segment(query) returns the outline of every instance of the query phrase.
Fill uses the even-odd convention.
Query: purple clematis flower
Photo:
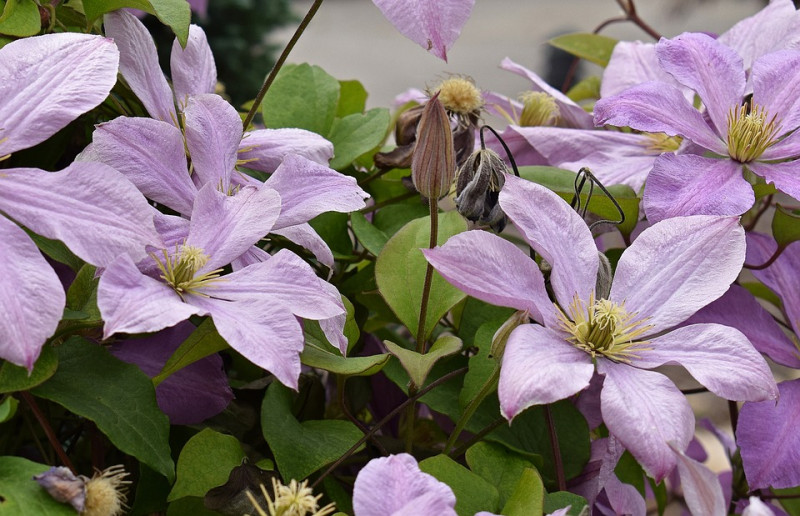
[[[456,516],[455,507],[456,499],[450,487],[429,474],[422,472],[413,456],[404,453],[371,460],[359,473],[355,481],[353,492],[353,509],[356,516]]]
[[[800,51],[784,50],[765,55],[755,60],[752,67],[753,99],[745,100],[746,76],[742,58],[732,49],[703,33],[686,33],[671,40],[662,39],[655,48],[661,67],[680,83],[696,92],[706,108],[702,113],[693,107],[675,86],[659,82],[649,82],[601,100],[595,105],[595,123],[630,127],[652,133],[661,132],[686,138],[700,148],[725,157],[721,159],[686,154],[680,155],[665,154],[657,158],[644,191],[644,209],[649,220],[656,221],[675,216],[696,214],[739,215],[752,207],[754,196],[750,183],[742,176],[743,169],[752,171],[794,198],[800,198],[800,165],[795,158],[800,152],[800,106],[794,87],[800,79]]]
[[[454,236],[442,247],[423,251],[427,259],[447,280],[474,297],[493,304],[525,310],[543,326],[528,324],[516,328],[509,338],[503,358],[498,392],[502,414],[510,420],[529,406],[555,402],[586,389],[595,373],[605,376],[601,393],[601,411],[607,428],[658,482],[677,464],[669,443],[685,450],[694,431],[694,416],[685,398],[668,378],[650,370],[668,363],[682,364],[697,380],[719,396],[737,400],[763,400],[777,397],[776,386],[766,362],[738,330],[717,324],[699,324],[668,331],[723,294],[740,271],[745,251],[744,232],[735,217],[696,216],[664,221],[644,230],[620,258],[610,289],[597,279],[600,261],[592,235],[582,218],[553,192],[533,183],[508,175],[499,203],[530,245],[552,266],[550,279],[556,303],[549,301],[541,271],[528,255],[506,240],[483,231],[471,231]]]
[[[30,168],[0,169],[0,212],[37,234],[62,241],[81,259],[98,266],[108,265],[118,254],[129,253],[139,259],[144,257],[144,243],[159,239],[153,224],[153,215],[146,201],[131,183],[116,171],[98,163],[74,163],[64,170],[52,173]],[[91,35],[64,33],[22,39],[8,44],[0,52],[0,162],[11,153],[43,142],[81,114],[95,107],[104,100],[116,81],[119,51],[111,40]],[[62,285],[33,242],[19,226],[4,217],[0,217],[0,261],[4,272],[0,288],[0,357],[31,370],[46,338],[53,334],[62,315],[65,299]],[[58,81],[60,87],[52,88],[53,81]]]

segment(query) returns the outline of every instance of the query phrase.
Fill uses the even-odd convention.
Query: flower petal
[[[605,493],[615,514],[635,515],[642,516],[646,514],[646,503],[643,497],[633,485],[622,483],[615,475],[611,475],[605,483],[604,486]]]
[[[603,416],[609,431],[621,441],[625,448],[631,452],[647,473],[659,483],[674,467],[677,461],[667,442],[673,441],[678,449],[685,449],[691,440],[694,429],[694,416],[690,407],[682,394],[669,379],[659,373],[639,369],[605,359],[598,359],[597,364],[598,372],[605,375],[601,399]]]
[[[185,106],[189,95],[214,93],[217,80],[216,65],[204,31],[201,27],[193,24],[189,26],[188,42],[183,49],[176,39],[173,43],[170,62],[171,74],[175,96],[181,106]]]
[[[332,143],[316,133],[302,129],[292,128],[283,128],[279,129],[263,129],[247,132],[240,143],[238,158],[248,168],[269,173],[274,172],[282,162],[284,158],[291,154],[296,154],[322,165],[327,165],[333,156],[334,148]]]
[[[645,186],[643,204],[649,221],[656,222],[673,217],[693,215],[739,215],[751,208],[755,200],[752,186],[742,177],[742,165],[729,159],[716,159],[688,154],[683,155],[663,154],[656,159],[651,173]]]
[[[470,16],[475,0],[373,0],[374,4],[380,9],[383,14],[399,32],[441,59],[447,62],[447,52],[451,47],[460,34],[462,28]]]
[[[610,60],[603,72],[600,93],[602,98],[618,94],[631,87],[650,81],[656,81],[671,84],[681,89],[680,85],[673,76],[664,71],[659,62],[655,51],[656,45],[652,43],[644,43],[640,41],[619,41],[614,47]],[[694,93],[687,89],[684,95],[690,103],[693,99]]]
[[[656,53],[663,69],[674,77],[677,81],[696,92],[702,101],[718,134],[727,135],[727,119],[730,108],[738,108],[742,101],[745,91],[745,73],[741,57],[732,49],[720,43],[706,33],[684,33],[672,39],[662,39],[656,46]]]
[[[543,165],[547,165],[548,161],[534,148],[522,134],[524,127],[513,125],[509,125],[501,132],[501,136],[518,166]],[[498,153],[505,162],[509,163],[505,150],[494,135],[490,133],[484,135],[487,148],[491,149]]]
[[[800,200],[800,161],[795,160],[786,162],[772,163],[752,162],[747,165],[754,173],[764,178],[768,183],[772,183],[780,190],[797,200]]]
[[[780,398],[777,403],[770,401],[754,403],[746,403],[741,407],[737,428],[737,443],[740,447],[745,474],[751,489],[792,487],[800,484],[800,434],[797,430],[800,426],[800,379],[779,383]]]
[[[383,516],[399,514],[416,514],[420,516],[454,516],[456,499],[451,488],[431,475],[420,471],[416,461],[411,455],[404,453],[373,459],[358,473],[353,490],[353,510],[359,516]],[[427,503],[423,506],[414,502],[423,496]],[[408,512],[413,506],[418,512]]]
[[[561,197],[544,187],[531,182],[508,175],[504,186],[500,193],[499,201],[502,208],[532,247],[538,253],[552,266],[551,280],[557,300],[562,307],[568,306],[576,294],[582,299],[588,299],[589,295],[595,288],[599,261],[597,248],[586,223]]]
[[[723,516],[727,514],[727,507],[720,482],[716,474],[699,462],[689,457],[679,448],[670,443],[670,447],[673,451],[677,460],[678,471],[685,500],[691,514],[700,514],[712,516]]]
[[[527,255],[513,244],[493,234],[484,231],[472,230],[453,236],[442,246],[431,249],[421,249],[430,264],[449,282],[471,296],[491,304],[509,307],[528,311],[534,319],[544,323],[545,317],[552,318],[554,309],[546,294],[543,276],[536,263]]]
[[[94,161],[103,163],[121,172],[148,198],[182,214],[190,215],[197,189],[189,175],[182,132],[173,125],[148,118],[138,117],[119,117],[111,121],[98,125],[93,134],[93,141],[78,157],[78,161]]]
[[[800,335],[800,291],[797,287],[797,279],[800,274],[800,243],[791,243],[772,265],[764,269],[752,270],[752,274],[780,297],[789,323],[797,334]],[[777,244],[771,237],[753,232],[747,232],[747,263],[757,265],[765,263],[774,253],[777,248]]]
[[[649,82],[633,87],[615,96],[599,99],[595,106],[594,119],[596,125],[608,124],[620,127],[628,126],[634,129],[654,133],[663,132],[670,136],[680,135],[705,148],[722,155],[727,155],[727,148],[719,136],[707,123],[700,112],[689,103],[679,89],[669,84],[657,82]]]
[[[54,333],[61,318],[66,300],[64,290],[58,277],[26,233],[12,222],[0,216],[0,268],[3,272],[0,284],[0,358],[31,370],[46,339]]]
[[[155,119],[176,125],[178,121],[174,105],[173,94],[159,66],[157,53],[152,37],[142,23],[132,14],[124,10],[119,10],[104,15],[104,26],[107,37],[112,38],[119,48],[120,54],[119,70],[132,90],[142,102],[149,114]]]
[[[102,266],[111,262],[119,255],[125,253],[138,260],[146,256],[145,245],[161,243],[153,225],[153,210],[138,190],[120,173],[101,163],[75,162],[63,171],[51,173],[35,169],[6,169],[0,176],[0,209],[32,231],[48,238],[61,240],[79,257],[92,264]]]
[[[718,41],[734,49],[743,59],[743,65],[746,70],[750,69],[754,61],[759,57],[773,51],[785,48],[795,48],[800,42],[800,16],[791,0],[771,0],[767,6],[753,16],[743,19],[718,37]]]
[[[281,195],[282,205],[280,216],[275,226],[281,228],[307,222],[319,214],[332,211],[345,213],[363,208],[365,205],[364,200],[370,196],[358,186],[355,178],[343,175],[324,165],[319,164],[299,155],[286,156],[283,162],[264,184],[274,189]]]
[[[189,96],[184,113],[185,117],[185,132],[186,142],[196,176],[195,181],[199,188],[210,182],[226,193],[229,188],[232,174],[236,165],[239,144],[242,138],[242,122],[236,110],[224,99],[218,95],[210,94]]]
[[[796,50],[785,50],[772,53],[758,58],[753,65],[752,73],[753,91],[753,102],[765,108],[769,116],[775,116],[778,128],[777,135],[781,136],[800,127],[800,101],[796,87],[797,83],[800,79],[800,53]]]
[[[312,252],[316,259],[322,264],[333,270],[334,264],[334,258],[331,250],[329,246],[309,224],[305,223],[272,230],[272,234],[277,234],[282,236]]]
[[[21,39],[9,43],[0,50],[0,156],[35,145],[47,139],[80,115],[101,103],[107,96],[116,81],[119,53],[111,39],[86,34],[60,33]]]
[[[638,313],[639,318],[649,318],[646,323],[653,328],[646,335],[652,335],[683,322],[701,308],[723,295],[739,274],[744,259],[745,245],[744,231],[736,217],[718,217],[698,215],[664,220],[646,229],[623,254],[618,263],[609,298],[619,303],[625,302],[629,311]]]
[[[526,324],[516,328],[509,338],[503,356],[498,389],[502,415],[510,420],[530,406],[551,403],[568,397],[586,388],[595,372],[590,355],[568,343],[563,334],[538,325]]]

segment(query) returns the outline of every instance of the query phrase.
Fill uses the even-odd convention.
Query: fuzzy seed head
[[[80,516],[115,516],[123,514],[126,498],[125,494],[126,486],[129,482],[124,479],[128,474],[121,465],[116,465],[96,474],[86,482],[86,500],[84,509]]]
[[[481,93],[472,80],[462,77],[452,77],[443,81],[433,92],[438,94],[441,102],[446,110],[457,115],[467,115],[479,112],[484,103]]]

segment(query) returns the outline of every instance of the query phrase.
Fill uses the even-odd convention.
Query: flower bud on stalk
[[[441,102],[437,92],[425,106],[417,128],[417,141],[411,164],[413,184],[420,194],[429,199],[436,200],[447,194],[453,182],[455,174],[455,152],[449,118]]]
[[[505,181],[505,175],[509,170],[499,155],[490,149],[483,148],[471,154],[459,170],[456,182],[456,197],[455,201],[458,212],[471,221],[489,225],[498,233],[506,226],[506,218],[499,204],[499,193]]]

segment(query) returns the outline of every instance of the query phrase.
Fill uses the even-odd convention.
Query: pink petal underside
[[[102,266],[109,264],[120,254],[128,254],[136,261],[146,256],[145,248],[147,244],[160,245],[160,239],[153,225],[153,210],[138,190],[122,174],[101,163],[75,162],[61,172],[46,172],[36,169],[6,169],[0,176],[0,210],[35,232],[48,238],[61,240],[79,257],[92,264]]]
[[[740,447],[745,474],[751,489],[792,487],[800,484],[800,434],[797,430],[800,426],[800,379],[779,383],[780,398],[777,403],[770,401],[744,404],[741,409],[737,427],[737,443]]]
[[[638,41],[619,41],[615,46],[608,64],[603,72],[600,91],[602,99],[617,94],[631,87],[650,81],[656,81],[671,84],[679,88],[683,87],[669,74],[663,70],[658,61],[655,50],[655,44]],[[685,89],[684,95],[690,103],[695,93],[690,90]]]
[[[81,114],[95,107],[104,100],[115,83],[119,58],[119,51],[110,39],[84,34],[60,33],[22,39],[9,43],[0,50],[0,156],[35,145],[47,139]]]
[[[327,293],[330,301],[342,303],[336,305],[341,307],[343,311],[337,315],[319,320],[320,327],[328,341],[339,350],[343,356],[347,356],[349,342],[347,338],[344,334],[344,329],[348,315],[346,309],[342,300],[342,296],[335,286],[325,281],[320,280],[320,285]]]
[[[732,160],[708,158],[691,154],[676,155],[672,154],[664,154],[656,158],[644,190],[643,207],[649,221],[655,222],[674,217],[693,215],[739,215],[751,208],[755,200],[752,187],[742,175],[742,165]]]
[[[534,91],[540,91],[546,93],[555,99],[563,124],[568,127],[574,128],[591,129],[593,126],[592,116],[581,107],[564,94],[551,86],[543,79],[533,72],[505,57],[501,63],[501,68],[526,78],[531,81],[531,89]]]
[[[637,489],[632,485],[623,483],[613,474],[605,484],[604,489],[610,504],[615,514],[621,514],[639,516],[644,516],[646,513],[646,503],[644,499]]]
[[[748,339],[758,351],[765,354],[774,361],[785,366],[800,369],[800,351],[778,325],[768,311],[764,309],[747,289],[737,285],[731,285],[730,289],[720,298],[699,311],[686,321],[686,324],[711,323],[717,323],[733,327],[744,333]]]
[[[279,213],[281,200],[275,191],[263,186],[259,188],[251,186],[243,187],[236,195],[228,196],[216,190],[215,185],[210,183],[202,188],[197,196],[191,218],[189,235],[185,244],[199,247],[209,256],[209,260],[199,272],[206,272],[229,264],[244,253],[252,246],[269,233]]]
[[[239,257],[232,262],[231,264],[233,271],[237,271],[249,265],[256,263],[264,262],[270,259],[271,257],[268,253],[258,246],[252,246]]]
[[[97,295],[97,303],[104,322],[104,339],[116,333],[144,333],[157,331],[172,326],[194,315],[207,315],[203,309],[183,302],[173,289],[161,281],[141,273],[128,256],[122,255],[105,269],[100,279]]]
[[[65,302],[64,290],[56,274],[24,231],[7,219],[0,217],[0,267],[4,271],[0,283],[0,346],[0,358],[31,370],[46,339],[53,334],[61,318]]]
[[[399,32],[441,59],[447,62],[447,53],[460,34],[462,28],[470,16],[475,0],[373,0],[374,4],[380,9],[383,14]]]
[[[758,58],[753,65],[752,75],[753,89],[753,102],[766,109],[769,117],[776,116],[776,122],[778,127],[777,136],[782,136],[800,127],[800,90],[798,86],[800,79],[800,53],[796,50],[785,50],[772,53]]]
[[[772,265],[764,269],[752,270],[753,275],[778,295],[781,299],[788,323],[792,326],[796,334],[800,334],[800,291],[797,287],[797,279],[800,274],[800,243],[791,243]],[[777,249],[777,245],[771,237],[753,232],[747,232],[747,264],[758,265],[766,263]],[[800,353],[799,349],[794,353]]]
[[[142,23],[132,14],[123,9],[104,15],[104,26],[106,35],[114,40],[120,51],[120,59],[119,70],[132,90],[142,102],[151,117],[174,125],[178,124],[173,94],[159,66],[157,53],[152,37]]]
[[[551,403],[568,397],[586,388],[590,383],[594,370],[591,357],[585,352],[576,348],[567,342],[565,334],[538,325],[526,324],[515,329],[508,340],[503,357],[498,390],[502,415],[510,420],[530,406]]]
[[[639,352],[640,357],[632,359],[632,365],[649,370],[664,364],[679,364],[686,368],[692,376],[712,392],[725,399],[740,401],[760,401],[776,398],[777,388],[769,367],[765,361],[748,340],[746,336],[737,329],[719,324],[705,323],[685,326],[653,339],[647,344],[647,349]]]
[[[520,310],[527,310],[533,318],[541,322],[554,322],[554,308],[546,294],[543,276],[533,260],[513,244],[493,234],[477,230],[473,230],[453,236],[442,246],[432,249],[421,250],[430,264],[449,282],[471,296],[494,305],[511,307]]]
[[[718,134],[727,135],[727,118],[730,108],[736,108],[741,104],[745,91],[745,73],[741,57],[732,49],[720,43],[705,33],[685,33],[671,39],[662,39],[656,46],[656,52],[661,66],[679,82],[697,93],[702,101]]]
[[[683,395],[668,378],[659,373],[648,371],[600,358],[597,362],[598,372],[606,376],[601,396],[603,417],[610,433],[620,440],[624,447],[631,452],[647,473],[659,482],[675,467],[676,459],[667,442],[673,441],[679,449],[685,449],[691,440],[694,429],[694,416],[688,403]]]
[[[371,460],[358,474],[353,489],[353,510],[359,516],[381,516],[392,515],[404,509],[416,499],[428,495],[439,501],[447,510],[443,512],[424,511],[415,513],[422,516],[454,515],[455,497],[450,487],[429,474],[420,471],[416,461],[411,455],[403,453]]]
[[[519,101],[496,92],[490,91],[484,91],[482,94],[484,102],[484,108],[489,114],[503,118],[509,121],[509,123],[517,123],[523,107]]]
[[[646,229],[623,254],[618,263],[609,299],[619,303],[624,302],[628,311],[638,313],[638,318],[649,318],[645,323],[653,326],[644,336],[655,334],[683,322],[700,309],[723,295],[738,275],[744,260],[745,246],[744,232],[736,217],[698,216],[668,219]]]
[[[772,183],[780,190],[797,200],[800,200],[800,161],[795,160],[786,162],[772,163],[752,162],[748,166],[754,173],[764,178],[768,183]]]
[[[795,48],[800,42],[800,16],[791,0],[772,0],[767,6],[753,16],[743,19],[718,37],[718,41],[734,49],[743,59],[744,68],[749,70],[756,58],[773,51],[788,48]]]
[[[321,136],[313,132],[302,129],[292,128],[281,128],[279,129],[263,129],[247,132],[240,143],[238,158],[248,168],[269,173],[274,172],[282,162],[284,158],[291,154],[296,154],[322,165],[327,165],[333,155],[334,149],[333,144]]]
[[[606,124],[621,127],[627,126],[642,131],[654,133],[663,132],[670,136],[680,135],[705,148],[722,155],[727,155],[727,148],[720,137],[708,124],[701,113],[688,102],[680,90],[669,84],[657,82],[648,82],[629,89],[617,95],[601,99],[595,104],[594,119],[596,125]]]
[[[210,183],[227,192],[230,186],[232,174],[236,165],[239,144],[242,138],[242,122],[236,110],[228,102],[218,95],[210,94],[202,94],[189,97],[184,113],[185,117],[185,137],[195,174],[195,182],[199,188],[206,184]]]
[[[216,66],[205,34],[202,28],[193,24],[189,26],[189,35],[187,44],[184,50],[176,39],[173,43],[170,65],[175,96],[181,106],[185,106],[189,95],[214,93],[217,80]]]
[[[689,457],[679,448],[670,443],[670,447],[673,451],[677,460],[678,470],[685,501],[692,514],[714,516],[723,516],[727,514],[727,507],[720,482],[716,474],[699,462]]]
[[[511,127],[523,136],[529,144],[545,157],[550,165],[578,172],[583,167],[588,167],[597,178],[606,186],[626,184],[638,192],[644,184],[659,152],[649,149],[654,141],[646,135],[606,131],[569,129],[550,127]]]
[[[98,125],[93,134],[93,141],[77,158],[81,161],[96,161],[106,164],[124,174],[146,197],[182,214],[190,214],[197,190],[189,175],[182,132],[171,124],[148,118],[119,117],[111,121]]]
[[[282,236],[312,252],[315,258],[322,264],[328,267],[332,270],[334,266],[334,258],[331,249],[327,244],[309,224],[305,223],[272,230],[272,234],[277,234]]]
[[[322,213],[332,211],[345,213],[363,208],[365,205],[364,200],[370,196],[358,186],[355,178],[343,175],[324,165],[319,164],[299,155],[286,156],[283,162],[264,184],[274,189],[281,195],[282,205],[280,216],[275,226],[279,228],[301,224]]]
[[[595,288],[599,260],[597,248],[586,223],[561,197],[544,187],[531,182],[508,175],[504,186],[500,194],[500,205],[534,250],[539,253],[552,267],[551,280],[557,300],[562,307],[570,306],[575,295],[585,300]]]

